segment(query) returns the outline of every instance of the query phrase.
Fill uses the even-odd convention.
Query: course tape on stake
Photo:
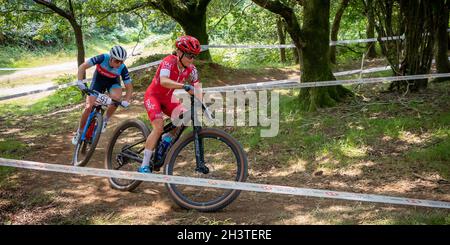
[[[389,77],[367,78],[358,79],[340,80],[313,82],[299,83],[299,79],[281,80],[284,82],[277,84],[278,83],[264,84],[251,84],[243,85],[239,87],[226,86],[220,87],[212,87],[203,89],[204,92],[216,92],[239,91],[269,90],[278,89],[285,89],[308,88],[318,87],[333,86],[341,85],[360,84],[366,84],[387,82],[409,80],[411,80],[437,78],[450,77],[450,73],[440,73],[436,74],[425,74],[421,75],[401,76]]]
[[[4,96],[0,97],[0,101],[2,100],[6,100],[19,97],[25,96],[38,93],[54,90],[60,89],[76,85],[76,81],[65,84],[51,86],[44,89],[40,89],[27,92],[20,93]],[[89,78],[88,82],[90,80]]]
[[[257,44],[253,45],[219,45],[221,44],[216,45],[212,44],[213,45],[201,45],[202,49],[202,51],[204,51],[211,48],[234,48],[243,49],[241,48],[250,49],[267,49],[290,48],[295,48],[294,44],[272,45]],[[335,46],[339,44],[363,43],[375,42],[379,41],[378,38],[371,38],[367,39],[364,39],[346,40],[330,41],[329,44],[331,46]],[[383,37],[379,40],[384,41],[402,40],[406,37],[403,35],[401,36]]]
[[[202,51],[204,51],[210,48],[270,48],[293,48],[296,46],[292,44],[285,44],[283,45],[201,45],[202,49]],[[362,39],[346,40],[330,41],[330,46],[333,46],[337,44],[341,44],[360,43],[375,42],[379,40],[376,38],[369,38],[367,39]],[[393,40],[397,40],[401,39],[402,40],[405,38],[403,34],[402,36],[383,37],[382,36],[381,41]],[[0,68],[0,71],[21,70],[34,69],[32,68]],[[161,37],[154,40],[152,41],[156,41],[165,37]],[[450,32],[450,29],[447,29],[447,32]],[[131,55],[134,56],[136,55]]]
[[[233,189],[249,191],[306,196],[325,198],[370,202],[407,205],[450,209],[450,202],[406,198],[380,195],[355,193],[326,190],[294,187],[241,182],[208,179],[156,174],[146,174],[135,172],[102,169],[86,167],[77,167],[73,166],[26,161],[0,158],[0,165],[5,166],[37,170],[95,176],[104,177],[146,181],[197,186],[218,188],[227,189]]]

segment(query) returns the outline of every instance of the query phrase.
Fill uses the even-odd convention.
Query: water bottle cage
[[[158,167],[162,166],[164,162],[165,156],[169,148],[171,147],[172,143],[171,141],[166,143],[164,143],[164,137],[162,137],[160,142],[159,142],[155,156],[154,166],[157,167]]]

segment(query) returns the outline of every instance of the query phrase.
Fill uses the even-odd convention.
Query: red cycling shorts
[[[183,106],[174,96],[169,96],[165,97],[149,94],[146,93],[144,97],[144,105],[146,109],[149,118],[152,122],[156,119],[163,119],[163,113],[168,116],[173,118],[187,111]],[[175,109],[176,114],[172,115]]]

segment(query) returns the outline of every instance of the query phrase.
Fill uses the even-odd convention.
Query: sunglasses
[[[117,64],[121,64],[125,62],[124,61],[118,60],[113,58],[112,61]]]
[[[184,53],[184,56],[188,58],[189,59],[197,58],[196,57],[197,55],[189,53]]]

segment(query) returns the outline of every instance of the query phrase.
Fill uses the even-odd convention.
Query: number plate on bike
[[[107,105],[111,104],[111,100],[107,95],[103,94],[99,94],[96,99],[96,103],[99,104],[103,105]]]

